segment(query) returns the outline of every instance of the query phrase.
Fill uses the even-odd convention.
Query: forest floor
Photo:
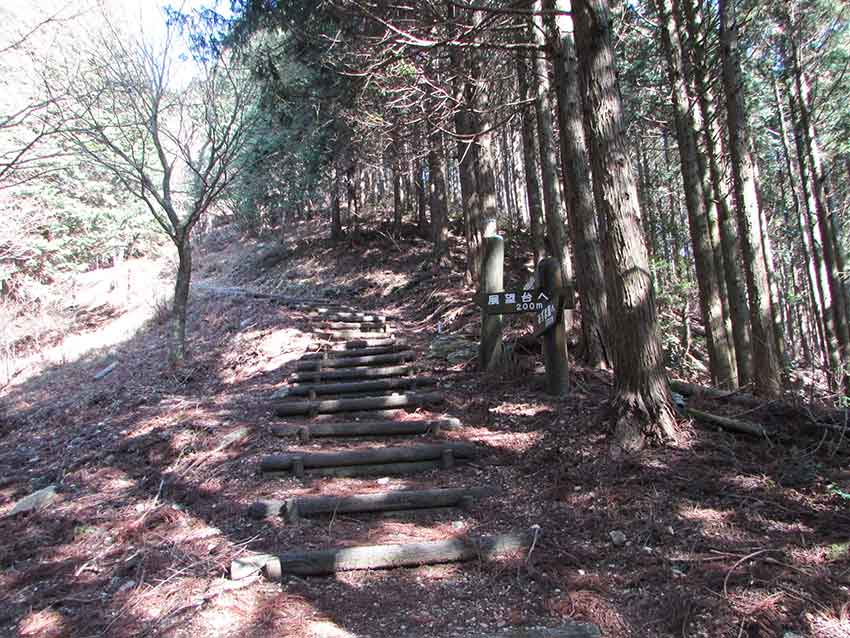
[[[97,347],[70,361],[47,361],[37,373],[17,375],[0,393],[0,636],[176,636],[336,638],[439,638],[494,635],[511,628],[557,625],[567,619],[595,623],[604,636],[850,638],[850,447],[841,432],[783,442],[707,430],[681,419],[679,444],[615,463],[608,456],[608,433],[602,420],[611,375],[574,366],[571,393],[559,401],[543,394],[538,356],[516,352],[502,373],[482,376],[472,360],[422,359],[448,398],[442,413],[462,419],[464,427],[450,436],[477,443],[485,452],[474,464],[393,479],[262,479],[257,459],[293,445],[271,435],[270,395],[284,383],[295,359],[322,345],[303,329],[299,313],[265,300],[225,293],[237,287],[286,295],[327,295],[351,305],[397,316],[393,329],[424,357],[437,334],[464,335],[473,345],[479,316],[461,276],[427,268],[428,244],[376,234],[362,241],[333,244],[305,225],[281,248],[240,240],[225,226],[198,246],[188,329],[191,361],[178,371],[166,365],[167,315],[160,311],[131,335],[112,329],[117,318],[108,314],[75,330]],[[322,578],[232,581],[227,576],[231,560],[246,553],[444,539],[462,533],[483,534],[525,530],[535,525],[542,531],[532,553],[494,561],[344,573]],[[288,525],[283,520],[255,521],[244,514],[257,498],[410,487],[488,485],[500,493],[465,510],[418,516],[338,516]],[[54,501],[39,511],[9,515],[18,500],[50,484],[58,487]],[[509,263],[506,280],[521,287],[529,273],[524,263]],[[515,316],[508,330],[509,341],[530,330],[529,319]],[[715,405],[710,409],[737,417],[745,410]],[[768,419],[748,409],[742,419]],[[363,445],[360,441],[330,446],[341,449]],[[96,380],[95,376],[117,361],[113,371]]]

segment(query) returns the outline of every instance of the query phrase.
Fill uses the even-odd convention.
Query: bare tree
[[[79,58],[84,61],[77,69],[67,69],[72,78],[71,93],[62,114],[72,124],[63,134],[79,154],[108,169],[129,193],[141,201],[176,247],[179,260],[173,303],[170,361],[177,366],[185,359],[185,323],[193,257],[189,237],[194,226],[247,165],[242,153],[260,122],[255,85],[223,56],[208,62],[198,62],[191,77],[181,76],[175,67],[175,35],[170,27],[162,43],[156,45],[145,38],[124,33],[107,19],[105,28],[93,36]]]

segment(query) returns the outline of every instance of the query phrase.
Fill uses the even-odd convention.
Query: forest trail
[[[848,579],[847,514],[840,488],[846,484],[846,451],[831,439],[801,439],[794,447],[681,424],[684,443],[617,464],[607,458],[608,435],[599,426],[611,379],[606,373],[573,367],[573,392],[557,401],[543,393],[538,354],[519,347],[527,327],[517,315],[505,332],[516,349],[508,367],[498,374],[480,375],[475,366],[476,311],[472,294],[451,271],[425,271],[429,245],[412,239],[389,251],[379,237],[356,246],[328,242],[301,228],[282,262],[268,267],[267,250],[211,236],[202,247],[190,311],[190,364],[176,372],[163,360],[168,326],[154,319],[134,336],[72,363],[56,365],[2,392],[0,467],[0,590],[8,593],[0,615],[0,634],[28,636],[184,636],[332,638],[442,638],[526,635],[534,628],[598,627],[603,636],[736,636],[743,625],[764,636],[811,635],[845,638],[842,614]],[[320,572],[333,560],[348,567],[447,556],[462,558],[491,546],[465,541],[526,532],[508,552],[487,559],[387,569],[357,569],[320,576],[289,574],[231,579],[233,561],[357,547],[383,548],[310,556]],[[425,405],[392,406],[393,412],[335,412],[341,400],[413,398],[424,393],[431,397]],[[56,485],[56,497],[41,511],[8,517],[15,503],[35,491]],[[370,476],[315,476],[315,472],[345,474],[386,463]],[[526,279],[521,263],[509,265],[510,282]],[[316,314],[320,290],[333,311]],[[120,365],[98,381],[93,377],[116,359]],[[343,471],[329,470],[328,455],[345,463]],[[308,305],[283,304],[292,298],[313,299]],[[387,450],[402,450],[401,460],[385,456]]]

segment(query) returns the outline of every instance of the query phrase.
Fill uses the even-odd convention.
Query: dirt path
[[[307,308],[286,308],[269,299],[220,296],[198,290],[190,308],[191,363],[180,371],[169,370],[163,358],[167,326],[154,322],[103,354],[52,367],[0,395],[0,636],[154,636],[424,638],[479,636],[538,626],[554,628],[569,620],[596,624],[604,636],[847,637],[850,577],[847,448],[829,437],[785,446],[687,426],[683,445],[613,465],[606,457],[607,437],[599,422],[611,379],[604,374],[575,368],[573,393],[557,402],[542,394],[536,355],[519,353],[503,375],[482,377],[467,356],[447,358],[430,347],[438,337],[465,335],[475,322],[462,303],[471,293],[448,276],[422,277],[415,254],[382,254],[350,279],[364,255],[316,242],[303,249],[305,261],[334,264],[339,277],[325,288],[344,290],[347,306],[361,300],[367,314],[390,314],[393,336],[416,354],[417,376],[435,379],[434,387],[390,391],[441,392],[444,402],[367,420],[426,421],[457,418],[461,428],[392,437],[298,439],[274,434],[297,418],[275,416],[273,395],[288,384],[303,355],[334,347],[328,331],[309,329]],[[369,545],[418,543],[527,530],[536,525],[542,530],[529,560],[527,550],[489,560],[384,570],[345,571],[329,576],[289,576],[281,583],[259,578],[231,580],[231,561],[248,555]],[[411,474],[382,473],[367,477],[292,476],[267,477],[260,471],[262,458],[294,452],[304,455],[450,443],[474,444],[477,457]],[[248,512],[257,501],[482,486],[497,492],[461,507],[389,514],[351,512],[257,519]],[[59,494],[45,510],[11,517],[7,515],[22,497],[54,484]],[[356,417],[334,413],[296,421],[315,429]],[[266,273],[272,292],[283,294],[284,274]],[[108,377],[93,379],[115,357],[122,362]],[[285,272],[304,267],[297,253]],[[282,402],[311,401],[291,395]]]

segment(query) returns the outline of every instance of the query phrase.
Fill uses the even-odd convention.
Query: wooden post
[[[504,260],[504,239],[498,235],[492,235],[484,238],[483,243],[483,252],[480,283],[480,292],[484,295],[493,292],[501,292],[503,288]],[[479,352],[479,359],[482,371],[491,370],[499,365],[502,353],[502,315],[488,315],[482,308],[482,323]]]
[[[537,275],[538,287],[546,293],[555,305],[557,313],[556,321],[553,327],[542,335],[542,348],[546,373],[546,392],[553,395],[560,396],[566,393],[569,389],[569,364],[567,354],[566,333],[561,305],[561,301],[563,297],[563,279],[560,267],[557,260],[552,257],[546,257],[540,261],[537,267]]]

